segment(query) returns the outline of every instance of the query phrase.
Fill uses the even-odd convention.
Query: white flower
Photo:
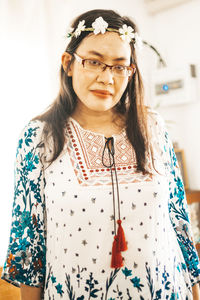
[[[67,37],[71,37],[72,33],[74,29],[75,28],[70,27],[69,29],[68,27],[67,33]]]
[[[138,34],[136,31],[135,36],[135,45],[138,50],[141,50],[143,47],[143,43],[142,39]]]
[[[108,28],[108,23],[104,21],[105,20],[101,17],[100,17],[96,19],[95,22],[92,23],[92,27],[94,28],[94,33],[95,35],[101,32],[103,34],[105,33],[107,26]]]
[[[74,35],[77,37],[81,34],[82,33],[80,32],[85,30],[85,26],[84,23],[85,25],[85,20],[81,21],[80,21],[76,30],[75,31]]]
[[[128,26],[125,24],[122,26],[123,27],[119,29],[120,36],[122,39],[123,40],[129,42],[135,37],[134,29],[130,26]]]

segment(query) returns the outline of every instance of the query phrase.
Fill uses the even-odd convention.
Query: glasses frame
[[[113,74],[113,67],[118,66],[118,64],[115,65],[109,65],[105,63],[99,61],[100,60],[94,59],[90,59],[86,58],[86,59],[79,56],[77,53],[73,53],[74,56],[77,61],[83,65],[83,68],[85,68],[84,63],[85,65],[85,61],[90,60],[96,60],[103,66],[102,71],[102,72],[106,70],[106,68],[109,68],[111,71],[114,77],[115,76],[124,78],[127,77],[131,77],[136,71],[136,66],[133,64],[132,64],[129,66],[124,66],[119,64],[121,66],[126,68],[127,72],[127,74],[129,69],[131,72],[130,76],[129,74],[125,75],[126,76],[120,76]]]

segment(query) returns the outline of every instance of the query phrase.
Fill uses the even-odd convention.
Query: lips
[[[92,93],[102,96],[111,96],[112,94],[112,93],[106,90],[93,90],[90,92],[94,92]]]

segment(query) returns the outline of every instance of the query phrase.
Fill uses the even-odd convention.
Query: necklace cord
[[[111,268],[116,268],[114,269],[120,268],[124,265],[123,260],[124,259],[121,254],[122,251],[126,251],[127,249],[127,244],[125,236],[124,231],[121,224],[122,222],[120,218],[120,209],[119,190],[118,181],[114,155],[115,154],[114,143],[114,139],[115,138],[111,137],[109,138],[105,138],[106,140],[102,155],[102,162],[104,166],[110,168],[111,176],[112,187],[113,199],[114,222],[114,234],[115,232],[114,239],[112,245],[112,253],[111,264]],[[118,206],[119,219],[117,221],[118,226],[117,233],[116,230],[116,224],[115,203],[115,195],[113,170],[115,171],[114,172],[116,183]],[[106,148],[108,152],[109,162],[111,164],[107,165],[104,160],[106,158],[104,157]]]
[[[111,174],[112,187],[113,201],[114,222],[114,231],[116,236],[116,216],[115,209],[116,211],[115,204],[115,198],[114,183],[113,172],[112,168],[114,165],[114,171],[116,182],[117,195],[118,207],[119,221],[120,219],[120,207],[119,192],[118,181],[116,168],[114,156],[115,155],[114,142],[114,138],[112,137],[108,138],[105,138],[106,140],[102,155],[102,162],[105,167],[110,168]],[[107,165],[105,162],[105,153],[106,149],[108,150],[109,162],[111,164]]]

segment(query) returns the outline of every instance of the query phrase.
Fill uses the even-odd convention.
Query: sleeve
[[[12,218],[10,236],[7,254],[1,278],[19,287],[21,283],[35,287],[43,287],[45,278],[45,260],[46,255],[45,236],[46,229],[45,206],[45,201],[44,190],[45,182],[43,174],[43,166],[41,158],[42,144],[40,140],[43,124],[41,121],[30,121],[28,125],[22,130],[19,140],[16,155],[15,166],[14,199],[12,213]]]
[[[163,135],[164,145],[163,153],[165,153],[166,160],[165,165],[167,171],[167,175],[169,184],[169,199],[168,206],[169,214],[172,225],[177,237],[177,240],[181,249],[190,278],[192,286],[200,281],[200,263],[199,259],[198,254],[195,247],[191,224],[189,214],[188,205],[186,200],[185,191],[180,169],[177,160],[168,132],[164,126],[162,131]]]

